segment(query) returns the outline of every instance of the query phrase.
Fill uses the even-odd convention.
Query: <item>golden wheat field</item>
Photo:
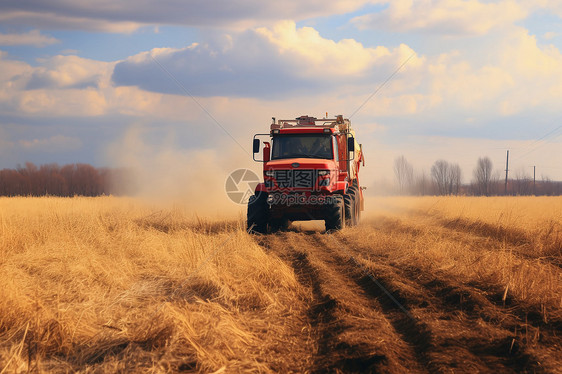
[[[155,206],[128,198],[0,198],[0,372],[377,372],[381,373],[559,372],[562,366],[562,199],[558,197],[473,197],[371,198],[360,226],[327,235],[318,225],[293,225],[286,231],[268,235],[247,235],[243,215],[220,219],[197,216],[184,206]]]

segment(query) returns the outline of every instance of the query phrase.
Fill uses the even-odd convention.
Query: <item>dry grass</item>
[[[244,369],[269,370],[262,360],[263,352],[280,343],[269,334],[278,333],[277,338],[283,339],[286,320],[280,317],[291,311],[291,301],[302,296],[303,292],[290,269],[278,259],[268,255],[242,230],[243,220],[211,222],[195,218],[180,209],[155,210],[129,199],[105,198],[22,198],[0,199],[0,272],[3,278],[0,291],[0,366],[12,373],[33,369],[52,371],[114,371],[125,368],[139,371],[218,370],[226,366],[235,371]]]
[[[562,322],[562,197],[498,197],[488,198],[466,197],[433,197],[417,198],[405,197],[370,201],[381,210],[370,215],[365,225],[358,228],[356,235],[349,235],[356,244],[375,249],[375,253],[388,256],[396,263],[400,263],[430,274],[441,273],[443,277],[454,279],[463,284],[479,285],[481,289],[497,293],[497,297],[523,305],[528,311],[541,314],[545,321],[552,319]]]
[[[282,261],[283,256],[263,248],[256,239],[245,232],[243,217],[220,220],[200,219],[181,207],[150,207],[132,199],[105,197],[101,198],[0,198],[0,372],[49,371],[113,372],[123,370],[145,372],[195,371],[266,372],[304,371],[313,364],[312,355],[319,350],[307,313],[315,291],[299,281],[291,264]],[[562,199],[557,198],[390,198],[369,200],[364,224],[333,236],[334,240],[342,240],[355,250],[361,263],[379,273],[385,270],[374,266],[384,258],[390,272],[406,277],[387,284],[413,300],[423,294],[410,282],[437,279],[478,290],[493,304],[505,306],[507,315],[525,313],[546,323],[562,323],[562,279],[561,275]],[[490,308],[489,319],[501,319],[496,309]]]

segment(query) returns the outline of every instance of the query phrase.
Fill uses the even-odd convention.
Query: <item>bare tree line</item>
[[[127,171],[118,169],[96,168],[88,164],[69,164],[61,167],[57,164],[47,164],[39,166],[29,162],[23,167],[19,166],[15,169],[6,169],[0,170],[0,196],[42,196],[46,195],[57,196],[72,196],[76,195],[87,196],[96,196],[114,194],[122,194],[126,192],[121,188],[123,179],[127,177]]]
[[[133,177],[130,171],[122,169],[96,168],[88,164],[69,164],[61,167],[57,164],[48,164],[37,166],[32,163],[26,163],[24,167],[0,170],[0,196],[70,196],[79,195],[84,196],[117,195],[130,194]],[[445,160],[437,160],[432,166],[429,174],[424,170],[416,174],[413,167],[403,155],[395,158],[394,171],[398,193],[412,195],[474,195],[481,196],[502,195],[506,194],[504,181],[499,170],[494,171],[492,161],[487,157],[479,158],[473,171],[471,183],[462,184],[462,173],[459,165]],[[514,177],[508,180],[507,195],[562,195],[562,182],[552,181],[547,177],[542,176],[540,180],[535,181],[521,170],[513,172]]]
[[[500,170],[494,171],[492,162],[488,156],[479,158],[473,171],[470,183],[462,184],[462,172],[459,165],[445,160],[437,160],[432,166],[428,176],[425,171],[416,174],[413,167],[402,154],[394,160],[394,171],[397,189],[400,194],[421,195],[473,195],[480,196],[503,195],[562,195],[562,182],[551,181],[548,177],[543,177],[538,181],[534,180],[526,175],[521,169],[514,173],[515,177],[508,180],[506,190],[505,179],[501,178]]]
[[[414,171],[412,166],[406,159],[403,155],[402,155],[395,159],[394,170],[396,178],[399,188],[401,194],[405,193],[407,189],[411,187],[414,181]]]

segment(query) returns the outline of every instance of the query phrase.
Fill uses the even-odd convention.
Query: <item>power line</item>
[[[371,100],[373,96],[374,96],[401,70],[415,54],[415,52],[413,52],[388,78],[381,84],[377,87],[373,93],[348,117],[350,119],[358,112],[363,108],[363,106],[367,104],[367,102]]]
[[[561,125],[550,131],[549,132],[538,139],[536,140],[527,147],[524,147],[528,149],[534,146],[536,146],[514,159],[514,161],[522,158],[532,153],[541,147],[547,144],[547,140],[549,137],[553,137],[550,140],[554,139],[559,136],[562,135],[562,132],[556,135],[555,135],[558,131],[562,129],[562,125]]]

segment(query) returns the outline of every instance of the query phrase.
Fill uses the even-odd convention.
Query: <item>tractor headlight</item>
[[[325,187],[329,186],[330,182],[330,178],[324,178],[319,180],[318,184],[320,187],[327,186]]]
[[[318,173],[319,176],[325,176],[330,174],[330,170],[319,170]]]
[[[274,196],[275,195],[272,194],[268,195],[267,200],[267,204],[272,205],[274,201]]]

